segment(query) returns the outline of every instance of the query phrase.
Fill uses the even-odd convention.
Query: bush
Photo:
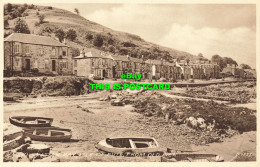
[[[42,14],[38,16],[39,20],[39,24],[40,24],[44,23],[45,15]]]
[[[28,6],[28,9],[34,9],[36,7],[32,4]]]
[[[39,15],[39,12],[36,12],[36,15]]]
[[[54,8],[51,6],[49,6],[48,9],[52,10]]]
[[[91,33],[87,33],[85,38],[87,38],[85,39],[91,41],[93,39],[93,35]]]
[[[30,34],[30,31],[26,22],[23,20],[19,18],[16,22],[15,25],[14,31],[18,33],[21,33]]]
[[[98,33],[95,37],[93,42],[94,46],[99,47],[101,47],[103,44],[103,37],[99,34]]]
[[[73,29],[69,29],[66,33],[66,37],[72,41],[74,41],[76,39],[77,35],[75,30]]]
[[[62,42],[63,42],[65,36],[65,32],[61,29],[58,29],[57,31],[56,29],[55,36],[58,37],[59,41]]]

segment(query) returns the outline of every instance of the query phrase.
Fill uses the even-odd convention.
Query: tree
[[[78,9],[76,8],[75,7],[74,12],[79,15],[80,13]]]
[[[234,64],[237,66],[238,65],[236,61],[229,57],[225,57],[223,58],[225,63],[227,64],[231,64],[229,65]]]
[[[94,46],[101,47],[103,44],[103,39],[101,35],[99,34],[98,33],[95,37],[93,42]]]
[[[42,14],[38,16],[39,20],[39,24],[40,24],[44,23],[45,15]]]
[[[69,29],[66,33],[66,37],[72,41],[74,41],[76,39],[77,35],[75,30],[73,29]]]
[[[108,47],[109,52],[114,53],[115,53],[115,47],[111,45]]]
[[[58,29],[57,31],[56,29],[55,36],[58,37],[59,41],[62,42],[63,42],[65,36],[65,32],[61,29]]]
[[[252,69],[249,65],[245,64],[241,64],[240,67],[243,69]]]
[[[23,20],[19,18],[16,22],[15,25],[14,32],[21,33],[30,34],[30,31],[26,22]]]
[[[211,59],[211,60],[213,63],[217,63],[219,66],[222,72],[223,68],[224,68],[228,65],[224,62],[224,60],[221,56],[217,55],[213,55]]]

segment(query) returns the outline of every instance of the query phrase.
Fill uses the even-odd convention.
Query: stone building
[[[103,55],[102,52],[94,51],[90,51],[86,53],[85,53],[84,49],[80,54],[79,56],[73,58],[73,67],[74,69],[73,74],[77,76],[83,76],[88,77],[91,75],[97,76],[101,78],[111,78],[115,77],[115,67],[116,65],[111,56],[112,55]]]
[[[153,60],[149,59],[144,62],[147,64],[151,67],[150,70],[151,71],[150,74],[151,75],[150,78],[153,79],[157,80],[161,78],[162,76],[163,78],[162,70],[163,62],[160,60]]]
[[[59,75],[63,75],[72,74],[72,55],[70,49],[70,47],[50,37],[36,35],[30,34],[17,33],[13,33],[4,39],[4,72],[19,73],[35,70],[41,73],[50,73]]]

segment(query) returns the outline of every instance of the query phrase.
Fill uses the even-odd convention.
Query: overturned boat
[[[23,144],[24,144],[25,140],[24,142],[24,138],[23,131],[18,131],[20,132],[17,132],[6,135],[3,136],[3,151],[6,151],[14,149],[18,147]]]
[[[50,142],[65,142],[70,140],[72,136],[72,133],[70,129],[65,129],[57,127],[36,127],[32,128],[24,128],[24,135],[31,138],[31,140],[41,141]]]
[[[153,138],[149,137],[145,138],[141,137],[134,137],[126,138],[128,137],[124,138],[107,138],[97,143],[96,148],[100,151],[104,153],[111,153],[115,155],[132,156],[139,156],[143,155],[154,156],[158,156],[163,154],[163,150],[159,148],[159,145],[157,141]]]
[[[218,155],[214,154],[209,154],[191,153],[178,153],[174,154],[167,154],[162,156],[161,158],[161,162],[223,162],[224,160],[223,158]]]
[[[22,127],[50,127],[53,121],[53,118],[38,117],[22,116],[13,116],[9,118],[10,123],[17,126]]]

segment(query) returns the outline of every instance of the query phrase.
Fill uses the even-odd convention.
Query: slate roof
[[[150,60],[146,60],[145,63],[159,65],[161,65],[161,60],[154,60],[148,59]]]
[[[12,41],[24,43],[31,44],[45,45],[50,46],[59,46],[68,47],[68,46],[50,37],[45,36],[41,36],[32,34],[16,33],[12,33],[12,34],[5,38],[4,41],[12,42],[10,41]]]
[[[86,52],[82,51],[79,56],[74,57],[74,59],[78,59],[89,58],[104,58],[113,59],[111,55],[108,55],[99,51],[95,50],[93,50]]]
[[[115,55],[111,55],[111,56],[113,59],[114,60],[125,61],[129,61],[128,57],[126,56]]]
[[[137,63],[142,63],[142,59],[135,58],[131,57],[128,57],[131,59],[129,60]]]

